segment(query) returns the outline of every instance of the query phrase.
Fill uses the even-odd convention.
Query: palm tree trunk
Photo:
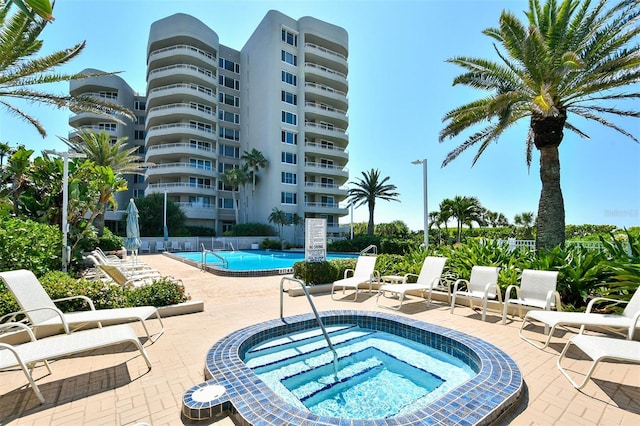
[[[536,249],[552,248],[558,245],[564,246],[565,240],[565,214],[563,197],[560,184],[560,167],[558,146],[554,144],[545,146],[539,148],[540,154],[540,175],[542,186],[538,208]]]
[[[368,202],[368,206],[369,212],[369,217],[367,229],[367,233],[370,237],[374,235],[374,215],[375,203]]]

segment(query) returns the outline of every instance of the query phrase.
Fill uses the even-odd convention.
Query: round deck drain
[[[206,385],[194,391],[191,397],[194,401],[199,402],[207,402],[212,401],[221,397],[225,392],[224,386],[218,385]]]

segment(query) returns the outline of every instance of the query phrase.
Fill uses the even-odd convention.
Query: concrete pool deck
[[[186,390],[203,381],[205,354],[216,341],[237,329],[279,317],[279,277],[229,278],[204,273],[190,266],[161,255],[145,255],[142,260],[166,274],[181,278],[193,300],[204,300],[204,312],[164,318],[166,332],[155,344],[145,344],[154,367],[148,372],[143,360],[132,348],[104,349],[53,362],[53,374],[47,376],[44,367],[37,367],[34,376],[46,399],[45,404],[40,405],[22,373],[17,371],[0,372],[0,425],[133,425],[140,422],[155,425],[205,424],[232,425],[230,417],[203,422],[192,422],[181,418],[182,396]],[[480,315],[462,306],[452,316],[446,303],[435,301],[429,307],[424,303],[413,303],[413,297],[401,311],[392,313],[450,328],[487,340],[501,349],[514,359],[523,374],[527,389],[524,402],[501,423],[519,425],[640,425],[640,366],[631,364],[602,363],[594,373],[593,378],[582,391],[576,391],[556,368],[556,360],[566,341],[566,336],[553,338],[550,347],[544,351],[536,349],[518,337],[519,320],[501,326],[499,314],[488,313],[486,322],[480,321]],[[379,311],[374,295],[360,294],[357,302],[332,300],[328,293],[313,295],[318,310],[356,309]],[[307,313],[311,310],[305,297],[284,297],[284,316]],[[573,357],[566,365],[572,370],[586,372],[587,362]],[[142,331],[138,325],[133,325],[141,337]]]

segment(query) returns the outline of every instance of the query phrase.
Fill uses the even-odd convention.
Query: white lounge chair
[[[359,256],[357,260],[355,269],[349,269],[345,270],[343,279],[338,280],[333,283],[331,291],[331,296],[335,301],[335,292],[336,288],[342,288],[343,295],[346,289],[354,289],[354,301],[356,301],[360,285],[364,284],[368,284],[369,289],[369,293],[371,293],[373,282],[379,282],[379,273],[375,270],[376,256]]]
[[[157,241],[155,247],[156,252],[162,252],[166,251],[166,249],[163,241]]]
[[[421,291],[423,295],[428,294],[427,300],[430,305],[433,291],[444,293],[450,298],[450,286],[446,283],[442,283],[441,277],[447,258],[428,256],[424,261],[419,275],[408,273],[404,275],[404,281],[399,284],[384,284],[380,286],[376,302],[378,306],[398,310],[402,307],[406,293],[410,291]],[[378,301],[381,295],[386,296],[386,293],[397,294],[400,303],[396,306],[379,305]],[[417,283],[411,283],[406,282],[409,276],[417,276]]]
[[[511,285],[506,289],[502,322],[503,326],[506,322],[510,304],[517,305],[519,317],[522,317],[523,308],[549,310],[554,309],[561,310],[560,293],[556,290],[558,273],[557,271],[546,271],[526,269],[522,272],[521,282],[520,286],[515,285]],[[511,298],[512,290],[516,290],[516,298]]]
[[[587,383],[599,362],[607,359],[625,362],[640,363],[640,342],[632,340],[624,340],[615,338],[589,335],[579,334],[571,337],[565,346],[557,361],[557,366],[560,371],[576,389],[582,389]],[[581,383],[579,384],[570,377],[566,370],[562,367],[561,363],[569,348],[572,344],[576,346],[594,361],[591,365]]]
[[[640,291],[636,290],[629,302],[615,299],[600,297],[592,299],[588,304],[585,312],[529,311],[525,316],[519,332],[521,338],[539,349],[543,349],[547,347],[555,330],[559,326],[569,326],[580,327],[580,333],[582,333],[586,327],[593,328],[599,328],[614,332],[624,332],[628,340],[633,340],[635,331],[640,325]],[[540,345],[538,341],[531,340],[522,334],[527,324],[534,321],[537,321],[545,325],[545,333],[549,327],[551,327],[544,342]],[[608,301],[625,304],[627,305],[621,314],[602,314],[592,312],[594,305],[603,301]]]
[[[44,403],[45,399],[32,376],[31,370],[36,363],[43,362],[51,375],[52,371],[47,361],[73,355],[83,352],[124,343],[133,343],[140,352],[150,370],[152,366],[150,359],[131,327],[123,325],[87,330],[71,334],[59,335],[38,340],[30,328],[24,323],[10,323],[0,324],[0,330],[5,329],[14,331],[18,329],[26,331],[31,341],[22,344],[14,345],[0,342],[0,370],[11,368],[20,367],[25,375],[40,402]],[[65,323],[65,330],[69,331]]]
[[[473,310],[473,300],[478,299],[482,301],[482,320],[485,321],[486,317],[486,313],[487,303],[489,299],[497,299],[502,305],[502,297],[497,285],[500,267],[473,266],[469,280],[461,279],[456,280],[452,294],[451,307],[451,313],[453,314],[457,297],[463,297],[468,299],[471,307]],[[460,290],[458,289],[461,284],[466,286],[466,290]]]
[[[22,310],[18,312],[6,315],[0,320],[11,321],[19,314],[25,314],[33,327],[68,324],[74,326],[76,330],[88,324],[96,324],[101,325],[102,322],[119,322],[140,321],[150,341],[155,342],[164,332],[164,327],[159,312],[155,307],[151,306],[105,309],[96,310],[92,300],[85,296],[80,295],[54,300],[50,298],[34,274],[27,270],[16,270],[0,272],[0,277],[15,298]],[[55,301],[81,299],[86,302],[90,310],[64,313],[56,307]],[[152,337],[147,327],[146,320],[153,317],[159,321],[160,331]]]

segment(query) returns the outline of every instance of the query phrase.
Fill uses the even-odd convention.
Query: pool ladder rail
[[[334,377],[337,381],[338,375],[338,358],[337,353],[332,344],[328,334],[309,293],[306,285],[303,281],[290,277],[284,276],[280,282],[280,319],[283,319],[284,283],[285,281],[289,281],[300,284],[305,294],[324,337],[333,355]]]
[[[368,246],[360,252],[360,255],[365,255],[370,254],[371,251],[373,253],[373,255],[377,255],[377,246],[373,244],[372,244]]]
[[[211,254],[216,257],[220,259],[222,262],[222,264],[225,269],[229,269],[229,267],[227,259],[219,255],[212,250],[207,250],[202,242],[201,244],[202,253],[201,258],[201,270],[206,272],[207,268],[207,254]]]

